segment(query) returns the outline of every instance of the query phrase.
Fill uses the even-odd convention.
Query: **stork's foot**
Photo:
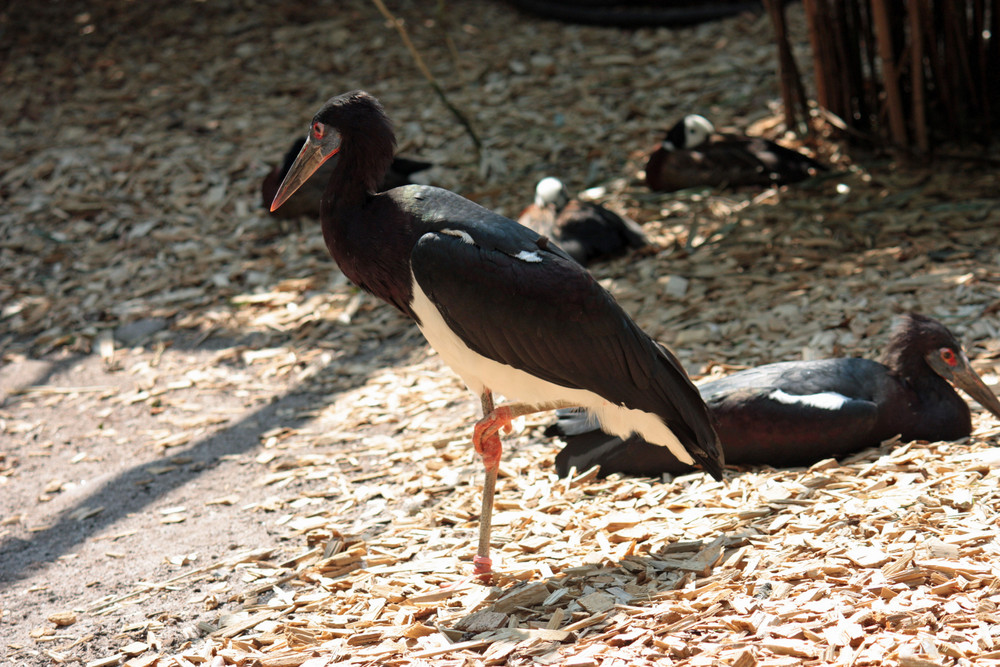
[[[476,555],[473,560],[474,566],[474,575],[484,579],[492,576],[492,560],[487,556]]]
[[[486,470],[496,470],[499,466],[502,450],[502,446],[499,435],[501,428],[510,433],[512,429],[512,417],[510,409],[502,405],[483,417],[475,426],[473,437],[473,442],[476,452],[482,457]]]

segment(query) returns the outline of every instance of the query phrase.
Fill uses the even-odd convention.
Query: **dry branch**
[[[441,101],[466,131],[478,152],[482,147],[481,141],[464,114],[455,106],[451,103],[443,89],[426,64],[410,38],[403,23],[392,14],[382,0],[371,0],[386,19],[395,28],[418,68]]]

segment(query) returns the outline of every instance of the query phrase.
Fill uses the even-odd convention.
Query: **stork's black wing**
[[[685,446],[695,446],[701,456],[714,457],[715,437],[705,405],[675,358],[644,334],[588,272],[550,242],[525,227],[457,197],[455,201],[435,201],[434,210],[443,211],[440,223],[421,236],[410,256],[414,278],[442,314],[447,324],[464,343],[481,355],[564,387],[588,390],[613,403],[659,415]]]
[[[772,364],[740,372],[719,380],[703,384],[699,388],[717,421],[720,435],[730,463],[750,463],[777,466],[807,465],[824,458],[842,456],[868,446],[877,446],[884,434],[879,434],[879,397],[886,383],[892,382],[883,365],[864,359],[836,359],[811,362],[788,362]]]

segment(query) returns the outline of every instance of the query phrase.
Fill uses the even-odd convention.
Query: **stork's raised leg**
[[[495,487],[502,450],[500,435],[501,428],[510,431],[512,420],[520,416],[545,411],[574,406],[560,402],[555,402],[537,405],[521,404],[516,403],[495,408],[491,391],[487,388],[481,395],[483,418],[476,424],[473,436],[473,442],[476,452],[483,458],[485,473],[480,521],[479,545],[474,560],[474,573],[479,576],[492,574],[492,561],[489,555]]]

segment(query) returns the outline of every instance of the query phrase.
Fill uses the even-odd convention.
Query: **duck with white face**
[[[533,203],[524,209],[518,218],[519,223],[553,240],[583,266],[621,256],[631,249],[636,250],[646,247],[649,243],[640,225],[627,217],[621,216],[597,203],[570,197],[562,181],[554,177],[545,177],[537,183]]]
[[[764,138],[729,134],[716,134],[714,125],[705,117],[693,113],[685,116],[665,133],[663,141],[651,154],[645,169],[645,181],[651,190],[668,192],[696,187],[728,187],[780,185],[799,182],[827,170],[826,166],[803,154]]]

